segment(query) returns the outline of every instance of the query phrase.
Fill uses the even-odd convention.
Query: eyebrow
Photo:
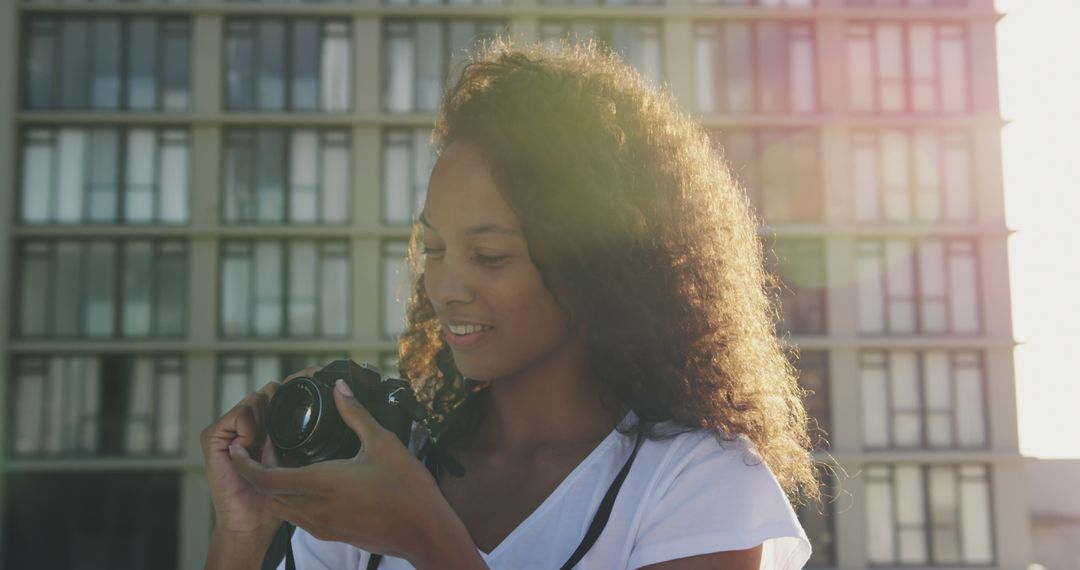
[[[494,233],[520,237],[523,237],[522,231],[516,229],[510,228],[494,223],[489,223],[485,224],[481,224],[469,227],[465,230],[465,234],[471,236],[487,233]],[[419,220],[422,225],[438,233],[438,231],[422,213],[419,216]]]

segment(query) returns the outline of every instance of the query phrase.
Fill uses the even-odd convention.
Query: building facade
[[[770,262],[785,282],[777,332],[800,350],[801,381],[816,393],[806,402],[822,430],[820,459],[835,458],[844,469],[822,476],[835,500],[800,512],[815,547],[815,568],[964,567],[1019,569],[1030,561],[1023,464],[1018,450],[997,90],[994,8],[989,0],[547,0],[104,1],[16,0],[0,3],[0,153],[0,296],[0,566],[39,567],[197,568],[202,566],[212,521],[198,432],[247,392],[302,368],[344,356],[392,367],[401,320],[405,246],[434,159],[427,141],[442,87],[474,40],[503,33],[523,41],[594,37],[616,48],[648,78],[667,87],[713,134],[763,220],[761,235],[772,247]]]

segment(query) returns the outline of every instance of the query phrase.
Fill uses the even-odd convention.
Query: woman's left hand
[[[275,514],[319,539],[347,543],[367,551],[406,559],[416,567],[446,566],[448,562],[458,560],[470,567],[486,567],[462,522],[446,501],[433,477],[392,432],[382,427],[352,395],[345,383],[339,380],[334,389],[335,404],[344,422],[360,437],[362,448],[354,458],[326,461],[299,468],[268,468],[255,461],[240,446],[231,446],[230,451],[236,470],[259,492],[269,497]]]

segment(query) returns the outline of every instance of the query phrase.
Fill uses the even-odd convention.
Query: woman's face
[[[520,221],[500,194],[483,156],[469,143],[454,142],[443,151],[433,169],[421,220],[423,228],[424,266],[424,287],[439,319],[444,337],[451,348],[458,368],[466,377],[481,381],[493,381],[526,373],[548,359],[564,354],[576,342],[567,327],[567,315],[543,284],[538,270],[531,260]]]

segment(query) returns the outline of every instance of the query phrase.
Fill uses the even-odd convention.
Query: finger
[[[334,395],[335,401],[339,414],[348,427],[358,435],[364,448],[370,448],[370,444],[383,437],[385,430],[370,413],[355,397],[346,383],[340,379],[335,382]]]
[[[258,492],[265,495],[284,496],[294,496],[303,495],[304,481],[305,474],[302,469],[269,468],[252,459],[248,453],[243,447],[234,444],[229,446],[229,453],[236,471]]]
[[[306,368],[303,370],[291,374],[285,378],[284,382],[288,382],[294,379],[302,377],[312,378],[317,371],[321,370],[321,367],[316,366],[312,366]]]

